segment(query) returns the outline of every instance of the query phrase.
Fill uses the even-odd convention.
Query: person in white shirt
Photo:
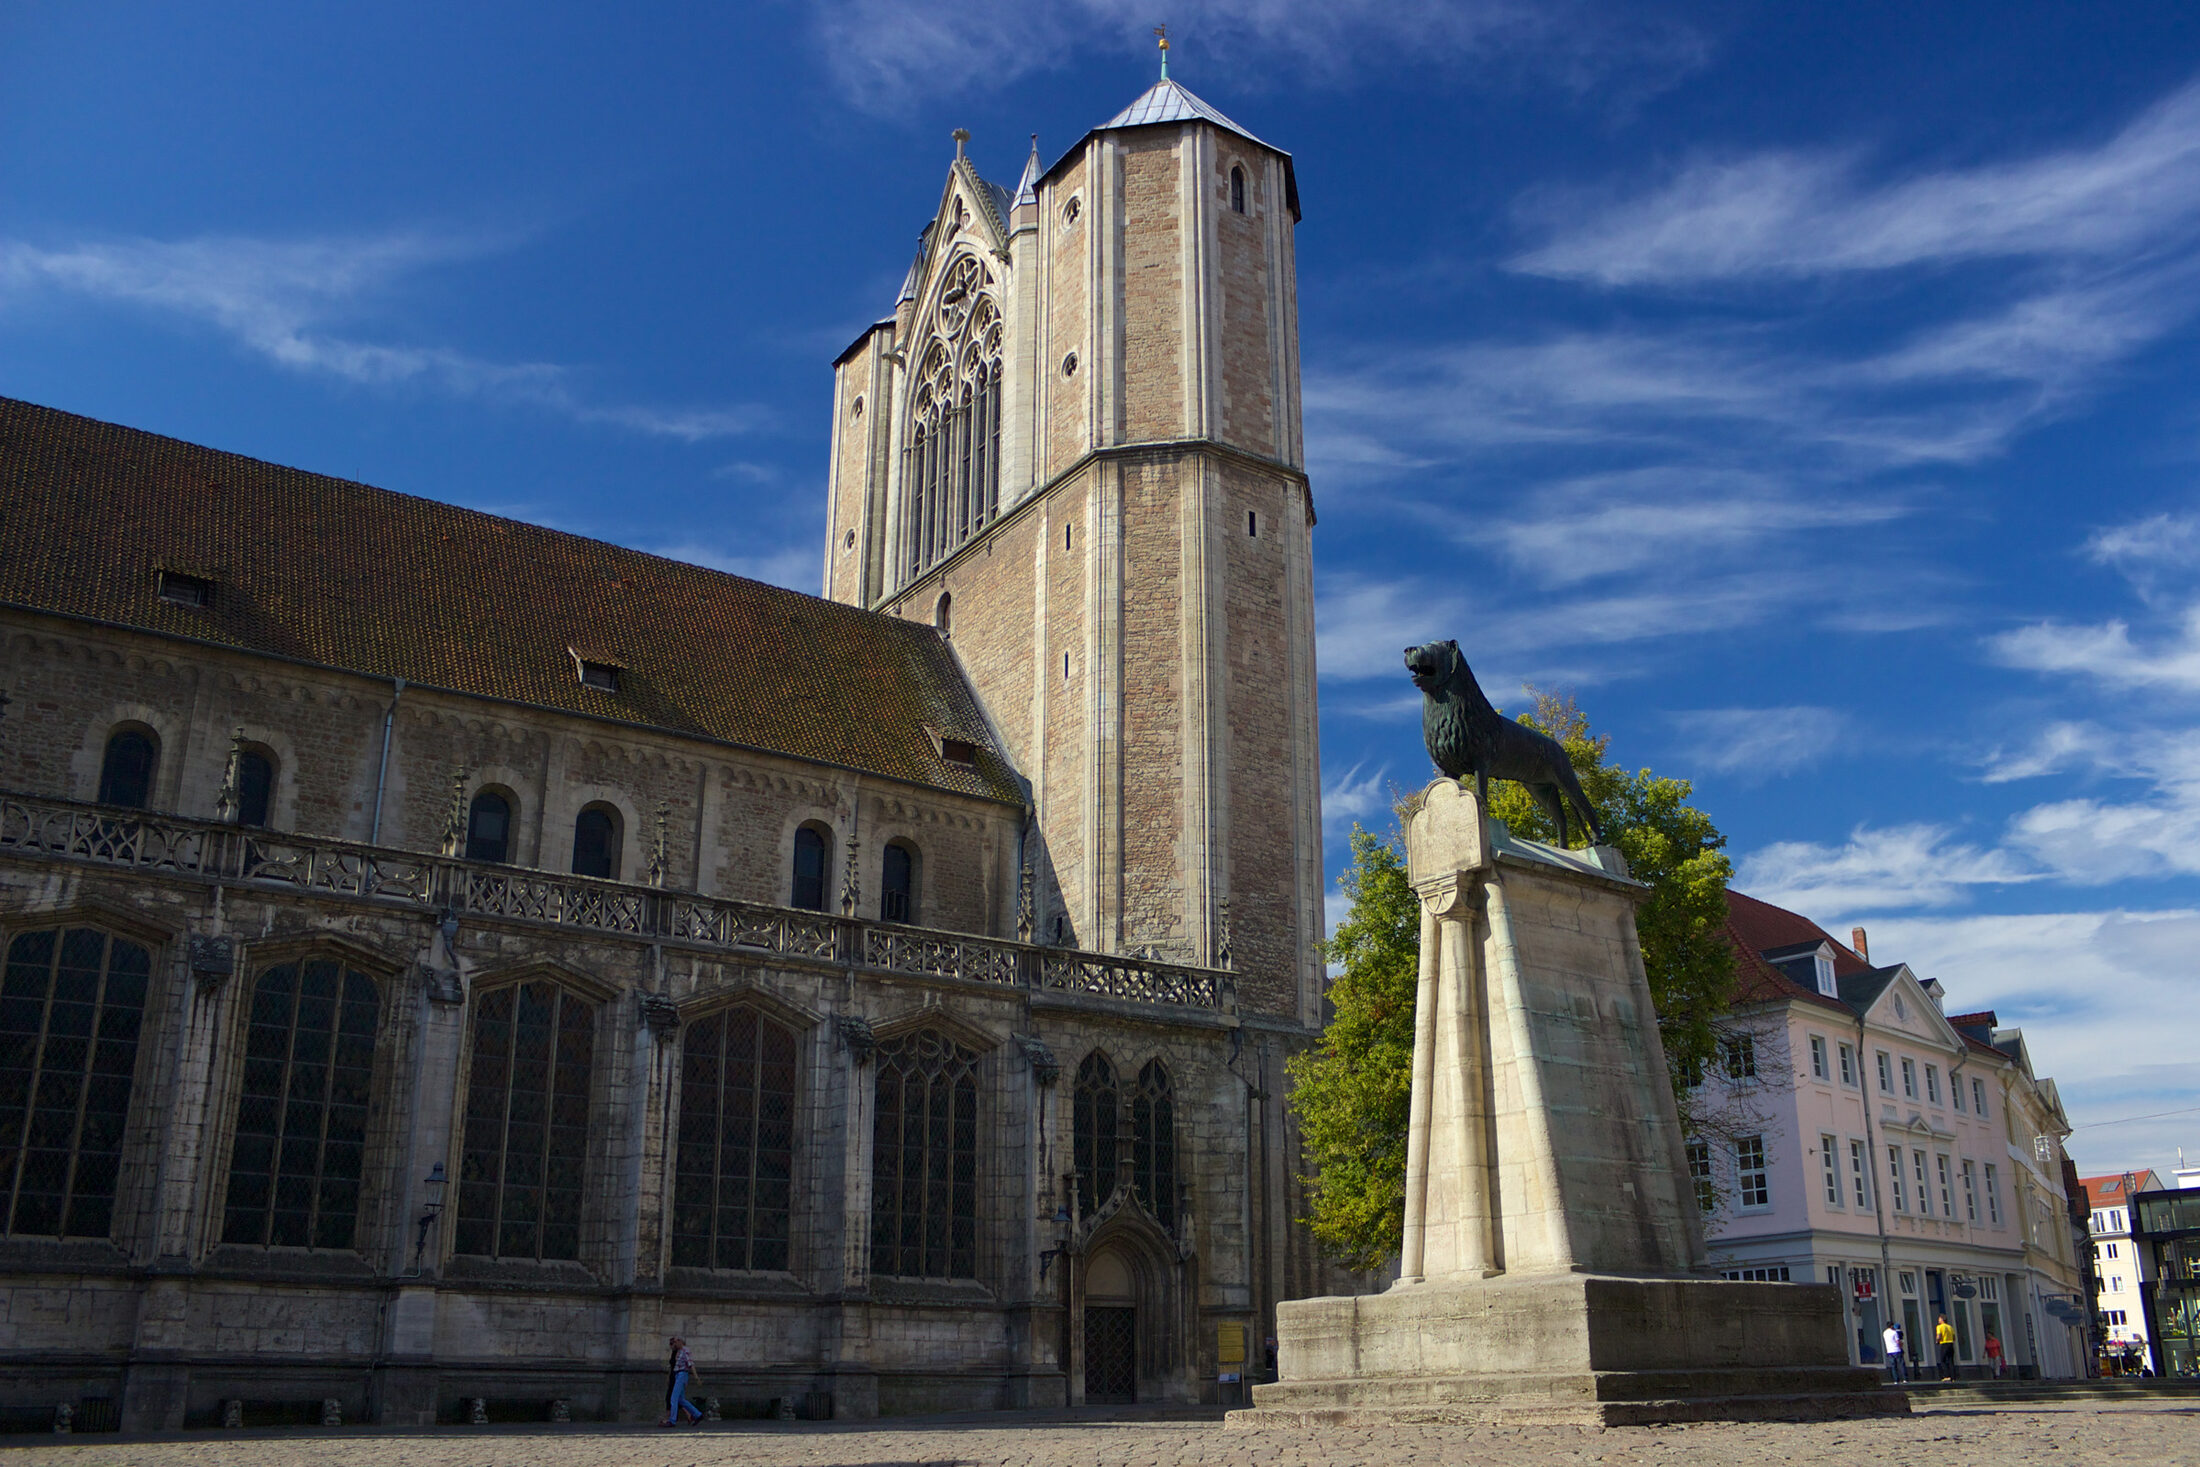
[[[1899,1326],[1890,1323],[1883,1331],[1883,1342],[1885,1358],[1891,1382],[1902,1383],[1907,1379],[1902,1332]]]

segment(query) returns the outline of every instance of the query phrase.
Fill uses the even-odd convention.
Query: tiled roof
[[[2082,1178],[2080,1182],[2092,1207],[2128,1201],[2123,1190],[2125,1172]],[[2151,1169],[2141,1168],[2131,1172],[2134,1193],[2160,1189],[2160,1179]]]
[[[1100,131],[1163,123],[1203,120],[1266,147],[1264,142],[1174,81],[1164,78],[1101,126]]]
[[[441,503],[259,461],[0,397],[0,604],[112,623],[458,692],[698,736],[1019,804],[1019,789],[946,645],[933,629],[678,561]],[[615,694],[581,686],[571,647],[607,649],[625,667]],[[161,569],[213,581],[213,603],[203,611],[162,601],[155,586]],[[965,735],[980,747],[975,770],[941,759],[926,727]]]
[[[1726,892],[1728,909],[1725,936],[1736,955],[1737,986],[1733,1001],[1742,1003],[1802,1000],[1840,1009],[1843,1003],[1795,980],[1763,958],[1762,953],[1784,949],[1812,950],[1821,942],[1831,945],[1837,979],[1867,970],[1864,962],[1807,918],[1731,889]]]

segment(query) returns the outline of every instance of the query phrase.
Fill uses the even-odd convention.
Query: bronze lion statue
[[[1592,846],[1604,841],[1596,817],[1562,745],[1546,735],[1503,716],[1487,700],[1454,640],[1406,647],[1405,662],[1414,685],[1424,694],[1423,729],[1427,750],[1440,771],[1463,783],[1471,772],[1483,810],[1488,808],[1488,781],[1493,778],[1513,780],[1525,786],[1558,831],[1560,844],[1568,844],[1568,803]]]

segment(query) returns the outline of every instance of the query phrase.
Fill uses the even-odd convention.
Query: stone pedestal
[[[1832,1286],[1727,1282],[1708,1275],[1698,1210],[1636,934],[1633,911],[1643,892],[1616,850],[1567,851],[1511,839],[1458,783],[1444,779],[1426,789],[1407,811],[1408,874],[1423,908],[1401,1280],[1383,1295],[1291,1301],[1278,1305],[1279,1382],[1253,1388],[1254,1409],[1230,1414],[1232,1427],[1386,1421],[1541,1421],[1616,1424],[1674,1420],[1856,1416],[1907,1412],[1906,1396],[1881,1389],[1876,1371],[1849,1365],[1838,1295]]]

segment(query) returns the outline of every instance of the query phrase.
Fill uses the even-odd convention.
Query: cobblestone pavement
[[[838,1467],[1297,1467],[1425,1467],[1466,1463],[1476,1467],[1721,1467],[1725,1464],[1885,1464],[1916,1460],[1938,1467],[2145,1463],[2150,1467],[2200,1464],[2200,1403],[2086,1404],[2042,1410],[1926,1409],[1907,1419],[1817,1424],[1724,1424],[1596,1429],[1548,1427],[1421,1427],[1383,1430],[1225,1431],[1215,1415],[1175,1419],[1135,1416],[1073,1421],[1046,1415],[933,1418],[889,1423],[729,1424],[671,1431],[624,1427],[498,1428],[391,1433],[369,1428],[136,1441],[13,1438],[30,1456],[0,1455],[26,1467],[403,1467]]]

